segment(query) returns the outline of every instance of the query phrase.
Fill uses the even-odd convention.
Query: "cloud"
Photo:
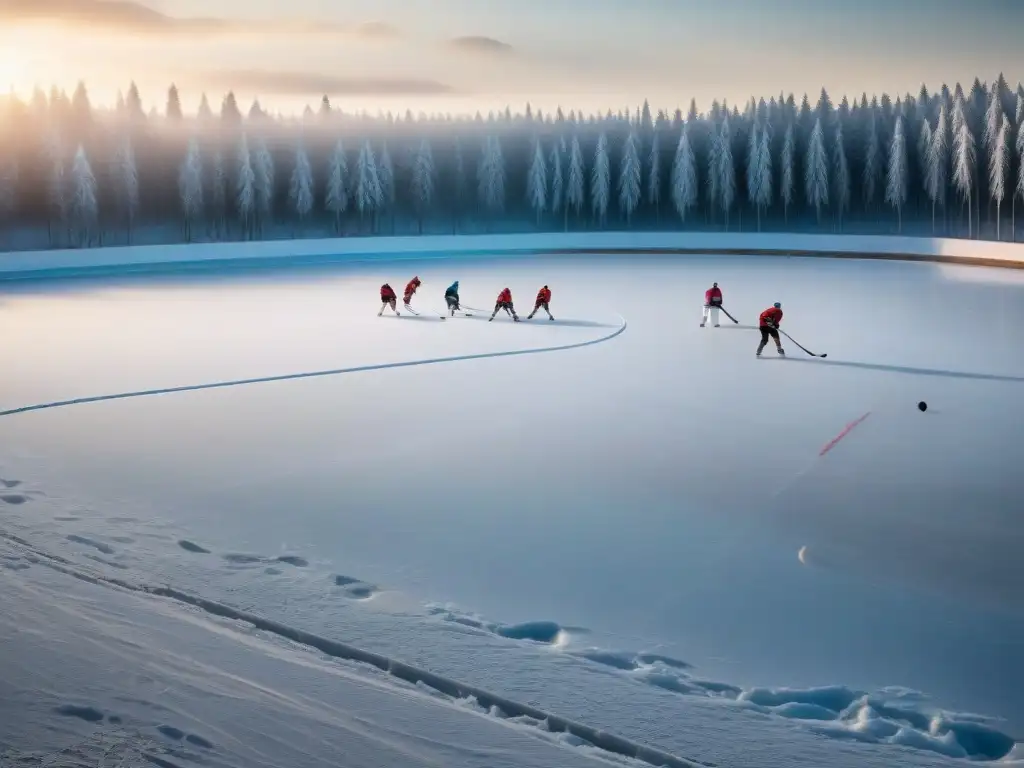
[[[494,56],[513,56],[516,50],[509,44],[491,37],[483,36],[461,36],[448,41],[449,47],[462,52]]]
[[[301,96],[326,94],[332,96],[371,95],[402,96],[422,96],[451,94],[457,92],[451,86],[431,79],[403,78],[345,78],[327,74],[307,72],[286,72],[245,69],[209,72],[195,79],[204,86],[281,96]]]
[[[399,29],[390,23],[382,21],[370,21],[355,26],[352,31],[359,36],[369,39],[392,39],[400,37],[401,33]]]
[[[357,24],[341,24],[336,22],[290,19],[260,21],[214,17],[179,17],[167,15],[145,5],[131,0],[0,0],[0,21],[10,24],[29,22],[87,27],[115,32],[146,34],[222,35],[227,34],[310,34],[347,35],[372,40],[391,39],[399,36],[399,30],[388,22],[374,21]]]

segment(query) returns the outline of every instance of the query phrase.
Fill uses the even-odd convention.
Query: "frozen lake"
[[[0,295],[5,365],[0,410],[98,395],[608,340],[564,351],[462,360],[48,408],[0,417],[0,527],[23,540],[122,579],[173,586],[411,663],[691,759],[744,765],[755,752],[763,765],[935,765],[956,758],[1001,759],[1024,733],[1024,447],[1024,273],[983,268],[782,258],[637,256],[451,260],[243,273],[9,284]],[[487,321],[487,312],[440,322],[445,287],[457,278],[466,305],[487,310],[507,284],[523,317],[540,285],[552,287],[555,321]],[[776,300],[784,305],[783,330],[827,360],[812,359],[784,338],[788,359],[755,358],[757,314]],[[414,304],[424,316],[377,317],[379,285],[387,280],[398,292],[415,273],[424,281]],[[704,291],[714,280],[740,325],[698,328]]]

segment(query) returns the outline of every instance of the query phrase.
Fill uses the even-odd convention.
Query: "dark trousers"
[[[448,308],[454,310],[459,310],[459,298],[454,295],[446,295],[445,298]]]
[[[531,318],[542,308],[550,317],[551,315],[548,302],[543,302],[537,301],[535,305],[527,319]]]
[[[761,344],[762,346],[766,345],[770,337],[774,340],[777,346],[781,345],[779,333],[777,329],[766,326],[760,326],[761,340]]]
[[[496,302],[494,310],[491,317],[493,318],[499,311],[503,309],[507,311],[514,319],[516,315],[512,302],[500,302]]]

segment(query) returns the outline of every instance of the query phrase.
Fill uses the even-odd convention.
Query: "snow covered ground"
[[[929,766],[983,760],[1024,765],[1024,616],[1020,466],[1024,429],[1023,274],[975,267],[757,257],[565,257],[337,266],[270,272],[10,284],[0,296],[5,361],[0,412],[88,397],[424,360],[439,362],[44,408],[0,416],[0,747],[14,766],[66,748],[65,765],[102,753],[149,755],[147,764],[280,765],[373,765],[564,765],[629,760],[618,752],[727,766]],[[377,288],[386,279],[398,290],[417,272],[424,282],[416,306],[440,312],[444,287],[459,278],[465,304],[486,309],[506,284],[525,315],[540,284],[551,285],[556,322],[377,316]],[[754,359],[756,313],[777,299],[785,305],[784,329],[826,360],[811,359],[787,341],[787,360]],[[737,325],[698,329],[703,289],[718,280]],[[560,347],[543,353],[456,360],[447,358]]]

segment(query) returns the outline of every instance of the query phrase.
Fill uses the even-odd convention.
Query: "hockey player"
[[[532,319],[539,309],[543,309],[548,315],[550,320],[554,320],[549,308],[549,304],[551,299],[551,292],[548,286],[544,285],[538,292],[536,299],[534,308],[526,319]]]
[[[381,286],[380,293],[382,304],[381,310],[379,311],[378,316],[382,315],[385,308],[389,307],[395,312],[396,316],[401,316],[396,307],[397,297],[395,292],[389,284],[386,283]]]
[[[783,317],[783,313],[781,307],[781,303],[776,302],[773,306],[763,311],[759,317],[759,327],[761,335],[761,340],[756,353],[759,358],[770,337],[774,340],[779,356],[785,356],[780,340],[778,328]]]
[[[404,296],[403,300],[406,307],[411,310],[410,304],[414,294],[421,284],[421,280],[416,275],[407,285],[404,292]]]
[[[515,312],[510,289],[506,287],[500,293],[497,298],[494,310],[488,322],[493,320],[498,311],[503,309],[509,313],[515,322],[519,322],[519,318]]]
[[[448,309],[450,310],[451,316],[454,316],[456,310],[460,310],[459,287],[459,282],[455,281],[446,291],[444,296]]]
[[[711,288],[706,291],[705,296],[703,315],[700,327],[705,327],[709,317],[712,319],[714,327],[719,327],[719,313],[723,300],[722,292],[716,281]]]

